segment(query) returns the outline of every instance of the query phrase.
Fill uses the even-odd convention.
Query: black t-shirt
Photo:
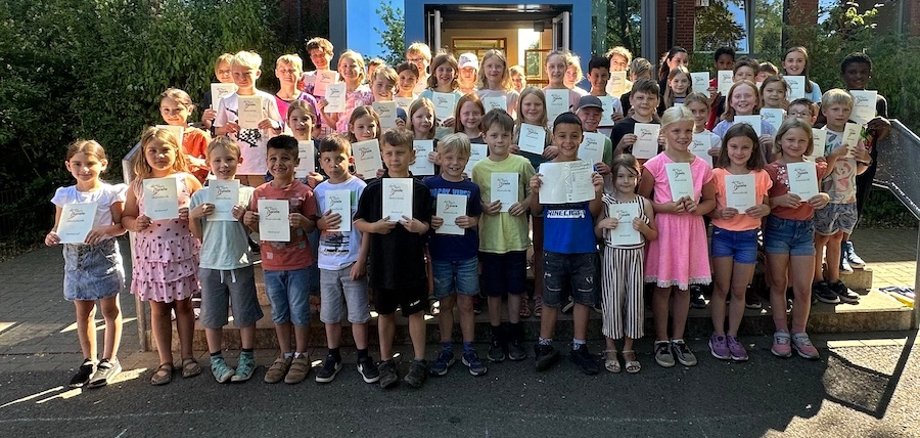
[[[634,133],[634,128],[637,121],[631,117],[626,117],[615,123],[611,132],[612,145],[615,151],[617,146],[625,135]]]
[[[364,238],[369,239],[369,278],[371,287],[393,290],[412,288],[427,287],[427,279],[424,258],[424,252],[427,236],[410,232],[398,223],[389,234],[366,233]],[[379,221],[382,217],[383,208],[382,201],[382,178],[370,180],[359,199],[355,219],[362,219],[370,223]],[[429,189],[418,179],[413,178],[413,218],[430,224],[431,214],[431,198]],[[389,177],[385,173],[384,178]]]

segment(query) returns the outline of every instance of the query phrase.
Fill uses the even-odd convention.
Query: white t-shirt
[[[340,270],[356,262],[361,243],[361,234],[352,224],[351,231],[322,231],[320,235],[318,253],[318,267],[327,270]],[[314,190],[314,194],[317,204],[317,214],[321,216],[327,211],[325,203],[328,190],[349,190],[351,194],[351,218],[341,218],[343,222],[352,221],[358,205],[358,200],[367,184],[359,178],[352,176],[343,183],[334,184],[327,181],[321,183]]]
[[[237,175],[265,175],[267,170],[266,159],[266,149],[267,141],[275,135],[272,129],[262,130],[251,129],[246,131],[258,132],[260,136],[258,140],[251,142],[247,139],[247,135],[242,133],[234,136],[238,140],[243,160],[237,170]],[[236,123],[238,119],[238,108],[239,96],[236,92],[221,99],[214,124],[217,127],[222,127],[228,123]],[[274,96],[260,90],[255,90],[255,95],[262,98],[262,112],[270,119],[279,123],[283,122]]]
[[[77,190],[76,186],[61,187],[57,189],[54,196],[51,201],[55,206],[62,207],[67,204],[96,202],[97,206],[93,226],[94,227],[104,226],[113,224],[113,218],[111,212],[111,206],[116,203],[121,202],[125,202],[127,188],[127,184],[117,184],[113,185],[103,182],[101,187],[97,190],[93,191],[85,192]]]
[[[240,221],[213,221],[206,218],[201,218],[202,236],[199,267],[208,269],[227,270],[237,269],[251,265],[253,261],[248,238],[248,232]],[[204,187],[192,195],[189,207],[191,209],[210,201],[209,187]],[[239,189],[238,205],[248,208],[255,188],[241,185]]]

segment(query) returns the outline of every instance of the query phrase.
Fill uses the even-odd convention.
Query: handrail
[[[146,334],[148,325],[146,308],[144,302],[140,300],[139,295],[133,294],[135,301],[135,308],[138,334],[140,346],[143,351],[149,351],[150,347]],[[139,141],[125,156],[122,160],[122,170],[124,181],[130,188],[132,182],[136,176],[133,166],[133,162],[136,155],[142,150]],[[131,255],[133,261],[134,243],[135,237],[133,233],[128,233],[129,237]]]

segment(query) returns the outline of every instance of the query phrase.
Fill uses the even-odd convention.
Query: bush
[[[158,95],[168,87],[182,88],[198,100],[213,79],[212,61],[221,53],[253,49],[263,56],[263,74],[258,85],[265,89],[274,89],[273,64],[278,55],[297,50],[279,43],[275,33],[279,13],[277,1],[251,0],[60,0],[6,0],[0,3],[0,145],[10,156],[0,164],[0,179],[4,180],[0,234],[5,241],[34,241],[51,226],[53,208],[49,202],[55,187],[74,183],[62,167],[66,145],[77,138],[95,138],[105,147],[111,161],[106,179],[121,181],[120,160],[138,138],[144,126],[161,123],[157,105]]]

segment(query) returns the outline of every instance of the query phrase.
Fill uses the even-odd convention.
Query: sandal
[[[182,378],[188,378],[193,377],[201,374],[202,370],[200,366],[197,361],[193,358],[186,358],[182,360]]]
[[[526,295],[522,295],[521,300],[519,314],[520,318],[529,318],[532,314],[531,310],[529,306],[529,300]]]
[[[532,315],[538,318],[542,316],[543,304],[543,302],[542,297],[535,297],[534,301],[535,303],[533,309]]]
[[[624,359],[626,372],[630,374],[634,374],[638,373],[641,369],[641,365],[637,359],[636,352],[633,350],[625,350],[622,352]]]
[[[169,363],[161,363],[151,377],[150,380],[151,385],[158,386],[164,385],[170,383],[172,378],[172,374],[174,370],[173,364]]]
[[[604,350],[605,358],[604,365],[606,370],[612,373],[621,373],[621,366],[619,361],[617,357],[617,350]]]

